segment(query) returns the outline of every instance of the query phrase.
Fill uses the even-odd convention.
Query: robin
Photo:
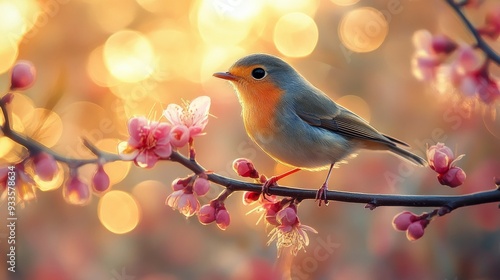
[[[316,198],[321,206],[322,199],[327,204],[326,192],[331,171],[335,164],[356,155],[358,149],[389,151],[419,166],[426,166],[426,160],[400,147],[409,145],[399,140],[380,133],[361,117],[336,103],[324,93],[309,82],[290,65],[278,57],[266,54],[253,54],[242,58],[234,63],[227,72],[213,73],[214,76],[232,82],[242,107],[242,114],[245,128],[249,136],[261,149],[278,162],[293,167],[294,169],[278,176],[271,177],[263,186],[263,194],[267,192],[269,187],[276,184],[279,179],[301,170],[315,171],[329,169],[325,182],[319,189]]]

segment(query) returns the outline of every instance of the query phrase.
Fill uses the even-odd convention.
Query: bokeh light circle
[[[361,0],[330,0],[330,1],[339,6],[348,6],[353,5],[359,2]]]
[[[318,40],[318,29],[316,24],[312,18],[305,14],[296,12],[287,14],[281,17],[276,24],[274,30],[274,42],[278,50],[283,54],[290,57],[303,57],[308,55],[313,51],[317,44]]]
[[[152,47],[148,39],[140,33],[132,30],[123,30],[115,33],[108,38],[104,46],[104,61],[107,68],[112,75],[121,81],[130,83],[142,81],[150,76],[154,70],[154,59],[155,55]]]
[[[123,234],[132,231],[138,224],[140,217],[140,213],[138,204],[132,196],[124,191],[113,190],[108,192],[100,199],[98,207],[98,217],[103,226],[110,231],[117,234]]]
[[[388,33],[388,24],[383,14],[379,10],[369,7],[364,7],[348,12],[341,20],[339,24],[339,37],[344,46],[355,52],[369,52],[378,48],[384,41]]]
[[[260,12],[264,2],[262,0],[248,1],[227,1],[227,4],[223,1],[206,0],[200,2],[197,17],[197,24],[200,36],[208,44],[222,46],[236,45],[249,37],[248,35],[253,27],[255,20],[260,19]]]
[[[365,100],[358,96],[354,95],[346,95],[341,97],[336,100],[337,103],[353,112],[364,119],[368,122],[370,121],[371,117],[371,113],[370,108],[368,104]]]
[[[18,56],[18,49],[17,45],[10,41],[6,38],[2,38],[1,40],[0,38],[0,74],[3,73],[7,72],[14,64]]]

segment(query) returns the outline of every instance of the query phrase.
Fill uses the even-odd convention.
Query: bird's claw
[[[319,188],[316,194],[316,196],[315,201],[319,201],[318,204],[320,207],[323,201],[327,207],[328,203],[327,194],[328,187],[325,182],[320,188]]]
[[[275,176],[273,176],[266,180],[262,186],[262,190],[261,192],[264,199],[268,200],[266,197],[266,195],[270,195],[269,190],[270,187],[278,185],[277,184],[278,178]]]

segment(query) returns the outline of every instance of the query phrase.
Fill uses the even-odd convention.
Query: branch
[[[368,208],[372,209],[381,206],[396,206],[419,207],[441,207],[443,210],[438,213],[443,215],[457,208],[494,202],[500,202],[500,189],[497,185],[496,189],[469,194],[453,196],[437,195],[400,195],[378,194],[337,191],[327,191],[327,199],[330,201],[336,201],[352,203],[360,203],[367,204]],[[244,182],[226,177],[213,173],[207,175],[210,181],[223,186],[233,191],[249,191],[261,193],[262,188],[262,184]],[[317,191],[313,190],[289,187],[285,186],[275,186],[269,188],[269,194],[289,197],[293,197],[299,200],[310,199],[315,199]],[[170,156],[171,161],[179,163],[197,174],[205,172],[207,170],[193,160],[191,160],[175,151]]]
[[[446,0],[446,3],[457,13],[459,17],[473,36],[476,42],[476,46],[480,49],[486,54],[489,59],[500,65],[500,57],[484,40],[476,29],[465,15],[462,10],[461,5],[457,3],[453,0]]]

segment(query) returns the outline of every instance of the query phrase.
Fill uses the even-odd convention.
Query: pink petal
[[[459,54],[457,60],[459,64],[465,72],[465,73],[469,73],[479,69],[482,65],[482,60],[478,53],[469,45],[460,45],[459,52]]]
[[[180,191],[175,191],[168,196],[165,202],[165,204],[175,209],[177,209],[179,197],[185,192],[182,190],[178,190]]]
[[[135,149],[130,149],[128,142],[122,142],[118,144],[118,153],[123,160],[132,160],[136,158],[139,153],[139,150]]]
[[[142,130],[142,128],[148,125],[148,121],[145,117],[141,116],[139,117],[134,117],[129,120],[128,127],[129,135],[137,142],[139,142],[141,138],[140,134]]]
[[[164,110],[163,114],[168,121],[173,125],[178,125],[183,124],[181,116],[185,113],[182,107],[176,104],[169,104],[166,109],[167,110]]]
[[[155,165],[159,158],[158,156],[150,151],[141,151],[135,159],[135,163],[140,167],[145,168],[151,168]]]
[[[168,142],[168,144],[160,146],[156,146],[154,149],[154,152],[158,157],[163,158],[167,158],[171,156],[172,152],[172,147]]]
[[[181,147],[185,146],[188,142],[190,137],[190,129],[189,129],[184,125],[175,125],[170,132],[170,141],[173,146],[177,147]]]
[[[431,45],[432,47],[432,34],[427,30],[422,30],[424,29],[416,31],[413,35],[412,39],[415,49],[416,47],[417,53],[420,53],[424,55],[432,54]]]
[[[154,137],[157,141],[157,145],[163,145],[167,144],[170,140],[170,135],[171,127],[169,124],[165,123],[158,123],[155,128],[153,134],[154,132]]]
[[[202,131],[206,125],[208,121],[208,115],[211,103],[211,101],[210,97],[206,96],[201,96],[196,98],[190,103],[189,107],[189,111],[192,112],[193,116],[193,126],[197,126],[201,128]]]

